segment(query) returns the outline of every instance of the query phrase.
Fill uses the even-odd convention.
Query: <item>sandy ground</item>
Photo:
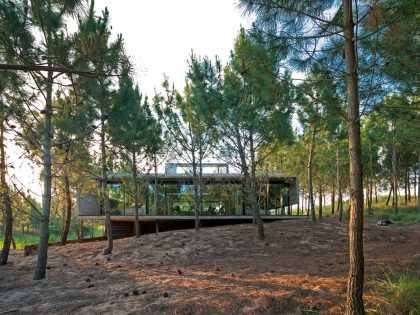
[[[347,224],[338,224],[335,219],[327,219],[320,223],[314,223],[303,220],[274,222],[265,224],[267,239],[258,242],[256,227],[250,224],[205,228],[198,233],[191,230],[183,230],[145,235],[138,239],[123,239],[115,241],[113,255],[103,256],[104,242],[77,244],[50,248],[47,279],[40,281],[32,280],[36,256],[23,257],[21,250],[13,252],[8,265],[0,267],[0,313],[23,314],[316,314],[342,314],[344,310],[348,256]],[[380,274],[382,264],[402,267],[420,261],[420,225],[403,228],[376,226],[374,221],[367,221],[365,225],[366,299],[368,303],[379,303],[369,284],[369,280]]]

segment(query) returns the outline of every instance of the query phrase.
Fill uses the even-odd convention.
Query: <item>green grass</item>
[[[420,223],[420,206],[413,205],[401,206],[398,207],[398,213],[395,213],[392,207],[388,207],[379,205],[379,207],[373,208],[373,213],[371,214],[366,213],[366,217],[374,217],[379,220],[384,219],[388,219],[394,222],[395,224],[400,226],[405,225]]]
[[[395,213],[392,206],[386,206],[386,196],[380,196],[378,199],[378,204],[374,201],[372,205],[372,212],[368,214],[367,206],[364,207],[365,213],[365,217],[374,218],[378,220],[384,219],[388,219],[398,226],[408,225],[413,224],[420,223],[420,206],[416,205],[414,200],[411,204],[405,205],[400,204],[398,207],[398,213]],[[348,199],[343,204],[343,216],[345,219],[349,219],[348,204]],[[323,217],[331,216],[331,205],[327,205],[323,207]],[[334,216],[338,216],[337,211]],[[316,207],[316,213],[319,211]],[[400,197],[400,201],[404,200]]]
[[[36,234],[27,234],[15,233],[14,238],[16,245],[16,249],[23,249],[25,245],[32,244],[39,244],[39,236]],[[99,236],[103,236],[103,226],[93,226],[93,228],[90,227],[85,229],[84,237],[88,238],[92,236],[95,237]],[[50,235],[49,242],[54,242],[59,241],[61,236],[60,233],[53,233],[53,231]],[[78,238],[76,232],[71,231],[73,232],[69,233],[68,240],[73,240]],[[0,249],[3,247],[4,237],[3,234],[0,238]]]
[[[383,279],[377,280],[375,284],[376,293],[383,298],[392,309],[392,313],[406,315],[416,315],[420,314],[420,273],[418,270],[414,271],[407,270],[401,271],[397,271],[389,268],[383,272],[384,276]],[[384,308],[385,304],[381,307]],[[383,308],[381,311],[385,311]]]
[[[14,238],[16,245],[16,249],[23,249],[25,245],[31,244],[35,244],[39,243],[39,237],[38,235],[26,234],[16,234],[15,233]],[[60,240],[60,235],[50,235],[49,242],[55,242]],[[77,239],[77,236],[74,234],[70,234],[68,239]],[[2,248],[4,237],[0,237],[0,248]]]

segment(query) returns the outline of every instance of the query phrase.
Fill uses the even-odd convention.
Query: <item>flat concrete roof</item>
[[[239,173],[216,173],[214,174],[202,174],[203,181],[204,180],[215,182],[232,182],[230,183],[241,182],[243,179],[244,175]],[[156,178],[159,182],[166,182],[171,183],[183,181],[192,181],[194,177],[190,174],[176,174],[172,175],[163,173],[157,173]],[[292,182],[296,181],[297,177],[295,176],[287,176],[282,174],[274,173],[268,174],[259,174],[256,176],[262,179],[266,179],[270,182]],[[128,173],[112,173],[108,175],[108,182],[113,183],[111,182],[117,183],[122,181],[123,179],[132,178],[132,174]],[[146,174],[142,173],[137,175],[139,178],[153,182],[155,179],[155,174]]]
[[[155,215],[139,215],[139,221],[174,221],[195,220],[195,216],[181,216]],[[200,220],[252,220],[254,216],[250,215],[242,215],[238,216],[200,216]],[[305,215],[267,215],[262,215],[262,220],[279,220],[302,219],[306,219],[309,218]],[[135,221],[135,215],[114,215],[110,217],[112,221]],[[105,216],[90,216],[78,216],[78,220],[105,220]]]

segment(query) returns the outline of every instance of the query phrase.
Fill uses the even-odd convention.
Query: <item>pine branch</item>
[[[93,78],[104,77],[110,77],[121,76],[124,74],[104,74],[86,71],[81,71],[67,68],[63,67],[45,66],[39,65],[26,65],[6,64],[0,63],[0,71],[22,71],[26,72],[33,71],[41,71],[56,72],[68,74],[76,74],[81,76]]]

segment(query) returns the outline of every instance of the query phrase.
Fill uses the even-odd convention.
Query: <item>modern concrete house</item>
[[[194,223],[194,193],[193,178],[190,164],[184,163],[166,163],[165,168],[165,173],[153,174],[139,174],[139,183],[141,187],[141,194],[139,198],[139,217],[142,234],[170,229],[192,227]],[[200,221],[203,226],[239,223],[252,221],[252,210],[248,204],[244,188],[244,178],[242,174],[230,173],[227,163],[204,163],[202,179],[202,210],[200,216]],[[259,204],[262,217],[264,221],[296,218],[296,215],[292,215],[291,206],[298,203],[299,197],[299,182],[297,177],[287,176],[280,174],[258,174],[258,182]],[[133,184],[131,174],[109,174],[108,181],[109,193],[109,202],[115,237],[129,236],[133,234],[135,215],[132,188]],[[99,198],[91,193],[79,197],[77,205],[78,218],[82,224],[86,220],[104,220],[105,216],[99,204]]]

